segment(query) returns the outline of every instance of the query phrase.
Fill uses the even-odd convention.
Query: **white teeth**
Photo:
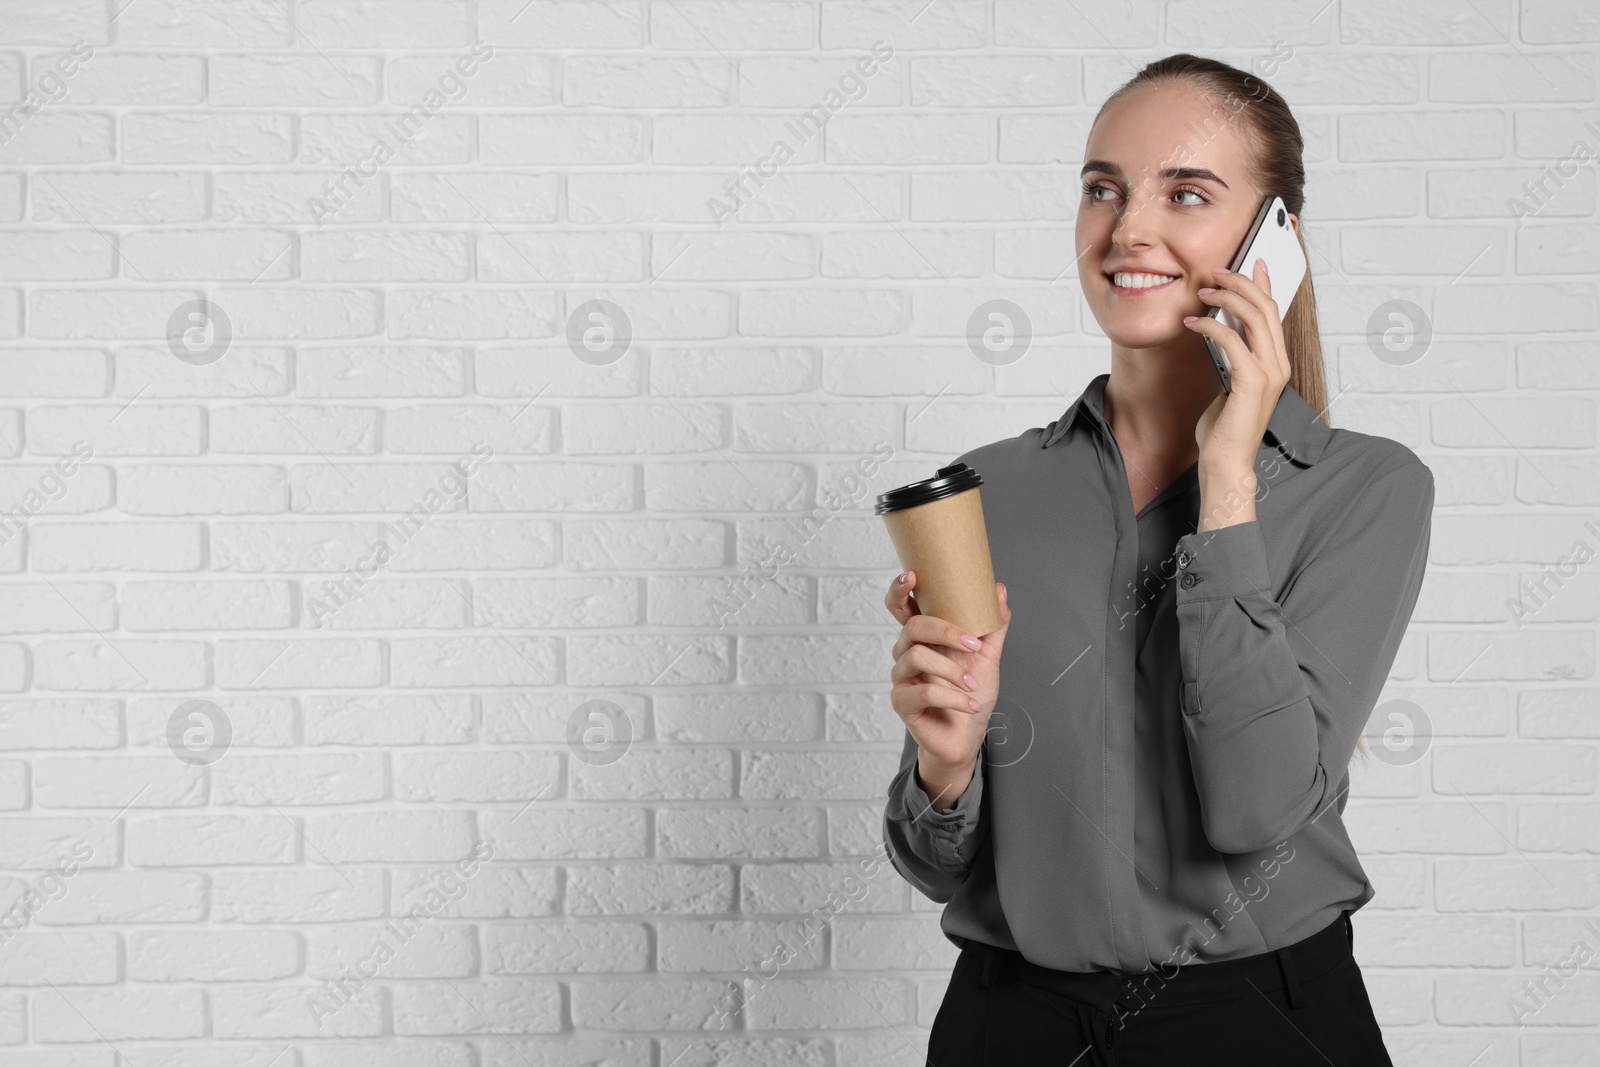
[[[1174,276],[1168,276],[1144,273],[1125,273],[1119,272],[1112,275],[1115,284],[1120,287],[1129,288],[1144,288],[1157,286],[1176,280]]]

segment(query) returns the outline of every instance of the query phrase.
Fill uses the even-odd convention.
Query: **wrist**
[[[935,811],[942,813],[954,807],[974,778],[976,770],[976,756],[957,766],[929,756],[924,752],[919,752],[916,770],[917,779]]]
[[[1244,493],[1253,493],[1257,481],[1253,457],[1250,461],[1229,460],[1200,465],[1196,470],[1201,491],[1224,492],[1231,489]]]
[[[1197,525],[1198,532],[1256,519],[1255,500],[1258,481],[1253,469],[1232,467],[1224,470],[1217,469],[1201,472],[1199,476],[1200,494],[1200,513]]]

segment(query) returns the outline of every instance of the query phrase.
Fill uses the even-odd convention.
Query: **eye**
[[[1084,182],[1081,187],[1084,196],[1088,197],[1092,202],[1105,202],[1109,197],[1101,197],[1096,194],[1101,191],[1114,195],[1118,192],[1114,188],[1095,182]],[[1187,194],[1198,198],[1198,202],[1183,203],[1179,206],[1198,206],[1202,204],[1211,202],[1202,190],[1192,186],[1181,186],[1171,194],[1175,197]]]

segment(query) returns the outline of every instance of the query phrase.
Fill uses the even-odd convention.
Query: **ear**
[[[1288,218],[1290,221],[1292,229],[1296,232],[1297,236],[1299,233],[1298,217],[1293,213],[1289,213]]]

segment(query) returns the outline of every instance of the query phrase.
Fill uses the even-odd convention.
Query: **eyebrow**
[[[1229,188],[1226,182],[1211,170],[1205,168],[1185,167],[1169,167],[1159,172],[1157,176],[1162,181],[1196,179],[1213,181],[1225,188]],[[1127,180],[1120,166],[1105,160],[1091,159],[1084,164],[1080,172],[1081,177],[1093,171],[1101,171],[1121,180]]]

